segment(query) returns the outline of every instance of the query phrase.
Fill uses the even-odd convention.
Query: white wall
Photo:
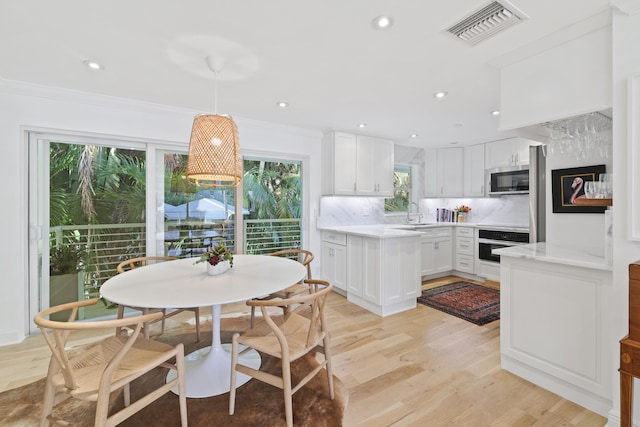
[[[580,249],[592,254],[600,256],[604,255],[605,241],[605,214],[565,213],[553,213],[551,170],[560,169],[605,164],[607,172],[614,171],[614,175],[618,175],[613,166],[612,158],[605,159],[598,155],[579,161],[569,155],[554,155],[546,157],[546,241],[551,244],[555,244],[567,247]]]
[[[613,284],[613,293],[614,317],[612,321],[612,334],[616,343],[628,333],[628,265],[640,259],[640,243],[628,240],[629,231],[628,222],[630,215],[640,215],[640,212],[631,212],[627,197],[632,190],[636,197],[640,197],[640,186],[637,182],[633,188],[629,187],[630,167],[638,168],[640,165],[632,165],[628,160],[630,154],[628,148],[629,138],[628,131],[629,119],[627,87],[629,77],[640,74],[640,50],[637,45],[640,38],[640,1],[635,1],[635,14],[628,16],[614,10],[613,18],[613,96],[614,126],[613,132],[614,148],[613,147],[615,176],[614,185],[614,205],[613,209],[614,241],[613,253],[614,259]],[[619,418],[619,376],[618,372],[619,348],[616,344],[611,349],[616,362],[611,372],[614,378],[612,394],[614,403],[610,417],[610,425],[618,425],[611,421]],[[636,394],[634,409],[635,422],[640,423],[640,400],[637,393],[639,381],[635,380]],[[640,122],[640,118],[636,110],[633,122]]]
[[[509,130],[608,108],[611,104],[611,91],[610,87],[611,75],[611,31],[608,24],[605,28],[601,28],[530,57],[502,68],[500,74],[501,85],[500,106],[500,130]]]
[[[70,131],[172,142],[184,145],[186,152],[193,118],[197,112],[170,107],[6,81],[0,79],[0,144],[3,150],[4,165],[0,170],[0,182],[4,183],[2,198],[4,208],[0,210],[0,222],[3,226],[3,243],[0,247],[3,279],[0,284],[0,345],[19,342],[24,338],[29,325],[28,312],[27,205],[27,150],[24,129],[47,128],[62,132]],[[281,153],[312,159],[320,159],[320,132],[271,124],[234,117],[238,125],[243,153],[248,151],[255,152]],[[309,161],[309,211],[311,215],[318,211],[320,191],[320,162]],[[308,227],[310,233],[307,245],[313,252],[320,252],[320,239],[315,227]],[[308,216],[306,220],[316,221]]]

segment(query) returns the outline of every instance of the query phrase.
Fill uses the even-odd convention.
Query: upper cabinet
[[[485,197],[485,144],[479,144],[477,145],[469,146],[464,148],[463,189],[463,197]]]
[[[385,139],[334,131],[328,133],[323,137],[322,152],[322,162],[323,166],[322,179],[322,189],[323,195],[354,195],[384,197],[393,197],[393,191],[394,151],[393,142]]]
[[[485,168],[489,169],[509,167],[524,166],[529,164],[529,146],[538,144],[537,142],[517,137],[491,142],[485,144]]]
[[[463,193],[463,148],[440,148],[436,149],[425,149],[425,192],[424,197],[462,197]]]

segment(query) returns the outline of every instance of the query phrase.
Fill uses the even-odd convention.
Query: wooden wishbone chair
[[[178,386],[181,423],[182,427],[187,427],[187,413],[184,368],[184,347],[182,343],[173,346],[144,338],[140,333],[144,323],[159,319],[163,314],[159,312],[123,319],[87,322],[76,322],[79,308],[96,304],[99,299],[92,299],[63,304],[42,311],[35,316],[34,321],[41,330],[44,338],[52,353],[45,387],[40,426],[47,427],[53,422],[60,425],[73,425],[81,420],[67,421],[52,416],[53,406],[69,397],[96,402],[95,426],[114,426],[125,420],[174,388]],[[156,367],[165,367],[177,371],[177,377],[131,403],[130,385],[133,381]],[[72,351],[65,348],[70,335],[74,331],[102,330],[106,328],[119,328],[125,326],[131,328],[133,332],[114,335],[80,350]],[[124,388],[124,408],[109,415],[109,404],[111,392]],[[68,321],[55,321],[47,319],[52,313],[70,312]]]
[[[241,334],[237,333],[232,337],[232,356],[229,412],[232,416],[235,410],[236,382],[236,371],[245,374],[283,390],[285,405],[286,425],[291,427],[293,423],[292,395],[296,392],[325,367],[328,381],[330,397],[334,398],[333,380],[330,343],[324,312],[327,297],[333,286],[324,280],[305,280],[312,293],[301,294],[283,300],[275,299],[268,300],[254,299],[247,301],[247,305],[260,308],[264,320]],[[282,377],[252,368],[240,363],[239,356],[252,349],[279,358],[282,365]],[[296,384],[292,385],[290,363],[313,351],[324,353],[324,359],[321,363]],[[272,317],[266,308],[294,304],[296,308],[278,317]],[[240,352],[240,345],[247,346]]]
[[[185,311],[193,311],[195,316],[196,336],[196,341],[200,341],[200,322],[199,307],[193,307],[177,309],[155,309],[140,307],[126,306],[119,303],[117,318],[123,318],[125,308],[129,308],[135,310],[140,311],[145,314],[156,312],[162,312],[162,317],[154,322],[161,321],[161,334],[164,333],[166,319]],[[116,271],[120,274],[133,269],[146,266],[149,262],[166,261],[176,260],[178,258],[167,256],[149,256],[145,257],[139,257],[127,260],[122,262],[117,266]],[[144,338],[150,339],[150,330],[149,325],[153,322],[149,322],[144,325],[143,330]],[[115,332],[120,333],[119,329]]]
[[[307,250],[301,249],[286,249],[267,254],[270,256],[278,256],[295,259],[306,267],[307,270],[306,279],[311,280],[312,278],[310,265],[314,258],[313,253]],[[299,282],[280,291],[275,292],[260,298],[265,300],[277,298],[286,299],[299,294],[309,293],[309,286],[305,284],[304,279]],[[255,306],[251,306],[251,325],[254,326],[255,310]],[[290,309],[289,306],[281,306],[285,313]]]

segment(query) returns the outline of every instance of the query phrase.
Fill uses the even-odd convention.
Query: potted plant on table
[[[233,255],[226,245],[222,244],[219,244],[208,249],[205,253],[201,255],[199,259],[196,263],[207,262],[207,271],[209,275],[215,275],[223,273],[233,266]]]

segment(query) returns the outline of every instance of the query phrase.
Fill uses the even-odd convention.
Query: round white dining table
[[[231,363],[228,344],[222,345],[220,338],[220,310],[222,304],[244,301],[281,290],[301,280],[306,275],[306,268],[299,262],[281,257],[258,255],[234,255],[234,266],[222,275],[208,276],[205,263],[194,264],[197,258],[189,258],[155,264],[131,270],[123,274],[116,275],[105,282],[100,289],[101,296],[112,302],[129,306],[156,308],[181,308],[205,306],[212,306],[212,345],[189,354],[185,357],[186,369],[186,396],[192,398],[201,398],[222,394],[230,390]],[[261,360],[256,351],[246,352],[242,360],[258,370]],[[251,377],[238,373],[237,386],[247,383]]]

